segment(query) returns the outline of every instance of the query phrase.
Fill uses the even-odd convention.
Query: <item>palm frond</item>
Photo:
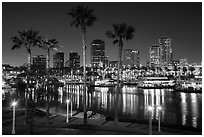
[[[113,41],[113,44],[115,44],[119,42],[119,40],[117,39]]]
[[[93,24],[97,19],[96,17],[92,16],[93,17],[89,17],[86,22],[87,27],[88,26],[92,26]]]
[[[115,23],[111,26],[113,26],[113,33],[112,31],[108,31],[104,34],[108,36],[108,38],[110,38],[114,39],[113,44],[120,43],[120,47],[121,46],[123,45],[123,40],[131,40],[134,36],[133,34],[135,30],[133,26],[130,25],[129,27],[126,23],[122,23],[120,24]]]
[[[73,20],[73,22],[72,20],[70,24],[73,28],[73,26],[77,27],[80,26],[84,27],[82,26],[89,26],[94,25],[92,24],[96,21],[96,17],[92,14],[93,10],[91,9],[88,8],[90,7],[85,7],[82,5],[78,5],[70,10],[72,11],[67,13],[67,14],[71,16]]]
[[[111,32],[113,31],[106,31],[105,35],[109,38],[115,38],[115,35]]]
[[[41,39],[40,41],[41,37],[37,35],[40,33],[37,31],[35,31],[31,29],[29,30],[25,30],[17,31],[18,35],[19,36],[15,36],[11,38],[11,39],[14,44],[12,48],[10,49],[15,49],[19,48],[23,46],[26,48],[28,53],[30,54],[31,52],[31,46],[33,46],[40,45],[41,41]]]
[[[16,45],[13,45],[11,49],[13,49],[11,50],[17,49],[21,47],[22,46],[18,44],[14,44]]]
[[[133,39],[134,35],[132,34],[136,31],[135,30],[133,26],[128,26],[127,30],[126,31],[126,35],[125,33],[126,37],[126,40],[130,40]]]
[[[21,47],[22,45],[22,43],[20,39],[18,38],[20,37],[15,36],[11,38],[11,39],[14,44],[11,49],[14,50],[12,49],[17,49]]]
[[[41,47],[45,50],[57,50],[55,49],[61,47],[58,45],[58,41],[57,40],[53,38],[54,39],[49,39],[45,38],[41,40],[42,42],[41,41],[42,45]]]
[[[119,26],[119,32],[122,36],[126,31],[127,27],[126,23],[121,23]]]
[[[118,38],[120,35],[120,25],[116,23],[114,24],[113,25],[114,33]]]
[[[74,19],[76,20],[71,21],[70,26],[73,27],[73,26],[78,27],[78,20]]]

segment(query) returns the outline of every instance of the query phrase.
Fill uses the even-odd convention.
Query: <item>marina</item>
[[[183,128],[188,127],[198,129],[200,130],[202,127],[202,112],[202,94],[198,93],[192,93],[176,92],[172,89],[142,89],[135,86],[131,86],[125,85],[120,89],[119,96],[119,107],[118,109],[119,121],[123,121],[130,122],[134,121],[137,123],[148,123],[148,107],[150,104],[153,108],[152,118],[154,122],[158,120],[158,113],[157,107],[160,106],[162,107],[161,116],[161,121],[163,125],[171,126],[174,125],[179,126]],[[87,94],[88,110],[98,113],[105,116],[106,118],[113,119],[114,113],[114,103],[116,92],[116,87],[94,87],[92,88],[87,88]],[[54,109],[58,113],[65,114],[66,110],[65,106],[67,97],[71,99],[73,104],[73,110],[83,110],[83,85],[78,85],[70,84],[63,87],[59,87],[57,97],[52,97],[50,109]],[[9,90],[3,89],[4,93],[4,98],[8,100],[8,96],[11,96],[10,101],[12,97],[16,96],[15,91],[10,92]],[[37,100],[41,102],[40,107],[45,107],[45,103],[42,103],[44,99]],[[53,105],[57,103],[59,105]],[[175,105],[177,107],[171,107]],[[195,111],[189,111],[193,109]]]

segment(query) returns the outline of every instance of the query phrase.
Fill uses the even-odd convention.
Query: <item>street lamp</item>
[[[11,105],[13,106],[13,121],[12,134],[15,134],[15,107],[17,104],[18,103],[14,100]]]
[[[149,118],[149,134],[152,135],[152,117],[151,119],[152,114],[152,110],[153,110],[152,106],[148,106]]]
[[[69,120],[69,116],[68,118],[69,110],[69,104],[70,100],[68,98],[67,101],[67,117],[66,121],[68,124]]]
[[[158,132],[160,132],[161,131],[160,126],[160,115],[162,108],[163,107],[159,106],[157,107],[158,111]]]

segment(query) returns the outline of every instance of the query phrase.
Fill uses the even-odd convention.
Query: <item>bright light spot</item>
[[[192,117],[192,121],[193,127],[197,128],[197,117]]]
[[[153,110],[152,106],[148,106],[148,110],[151,111]]]
[[[65,101],[68,103],[71,101],[68,99]]]
[[[192,103],[197,102],[196,94],[195,93],[191,93],[190,95],[191,97]]]
[[[186,103],[186,93],[182,93],[181,91],[180,95],[181,93],[181,101],[182,103]]]
[[[17,104],[17,102],[15,100],[13,103],[12,101],[12,106],[16,106]]]
[[[158,106],[157,109],[160,110],[163,108],[160,106]]]

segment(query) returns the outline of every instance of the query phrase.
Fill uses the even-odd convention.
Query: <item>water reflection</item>
[[[191,101],[191,105],[192,111],[191,109],[192,113],[192,123],[193,127],[197,127],[197,118],[199,113],[198,110],[198,106],[197,95],[195,93],[191,93],[190,95]]]
[[[135,86],[124,86],[119,93],[119,111],[118,117],[119,115],[119,120],[131,121],[133,120],[147,122],[148,120],[148,106],[152,106],[153,112],[151,116],[154,121],[157,121],[160,113],[161,122],[167,124],[181,125],[193,127],[201,129],[202,121],[202,94],[194,93],[173,92],[172,90],[164,89],[139,89]],[[115,98],[116,88],[110,87],[96,87],[94,88],[87,88],[87,102],[88,110],[92,110],[96,112],[100,113],[106,116],[114,116],[115,102]],[[73,110],[79,110],[83,111],[83,85],[67,85],[63,87],[59,87],[58,92],[57,100],[56,100],[59,104],[59,106],[50,106],[58,109],[55,110],[60,112],[66,114],[66,99],[71,99],[73,104]],[[16,93],[12,90],[7,92],[3,91],[4,95],[4,99],[10,99],[12,94]],[[162,108],[161,110],[157,110],[160,105]],[[42,98],[43,101],[46,98]]]

